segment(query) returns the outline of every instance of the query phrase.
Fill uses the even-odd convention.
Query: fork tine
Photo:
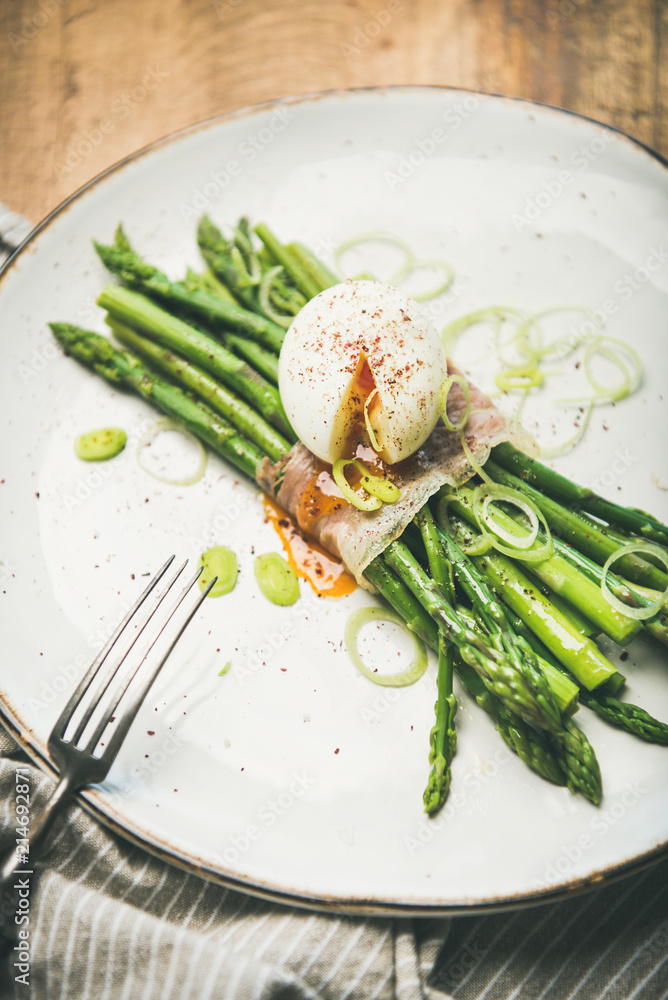
[[[132,607],[127,613],[117,628],[94,660],[65,706],[54,726],[51,736],[56,739],[61,740],[73,713],[76,709],[115,644],[149,595],[165,574],[176,556],[172,555],[155,575]]]
[[[122,717],[99,758],[106,766],[107,770],[111,766],[126,735],[155,679],[194,616],[218,579],[214,577],[198,597],[181,624],[166,650],[157,663],[151,668],[133,693],[131,701],[125,708]],[[107,713],[107,720],[116,712],[121,699],[145,662],[154,646],[201,575],[203,567],[200,567],[191,580],[187,583],[164,621],[151,645],[125,685],[111,711]],[[89,745],[91,754],[95,748],[92,741]]]
[[[78,725],[71,741],[76,746],[94,714],[100,707],[104,700],[109,704],[109,695],[113,682],[121,674],[121,669],[136,646],[144,632],[153,620],[186,566],[188,562],[187,558],[172,577],[159,597],[131,643],[116,662],[112,663],[109,668],[95,686],[94,693],[88,697],[89,705]],[[93,750],[113,711],[104,712],[95,729],[92,737],[86,741],[89,753]],[[127,682],[122,681],[116,685],[116,692],[123,692],[127,687]],[[116,706],[122,694],[115,698],[112,704]],[[155,643],[155,637],[149,647],[149,651]]]
[[[187,564],[187,559],[176,572],[164,590],[158,597],[154,606],[141,626],[137,628],[135,636],[118,660],[110,662],[104,671],[101,670],[93,680],[85,696],[88,704],[69,742],[76,746],[105,692],[111,684],[118,671],[138,642],[155,613],[162,603]]]

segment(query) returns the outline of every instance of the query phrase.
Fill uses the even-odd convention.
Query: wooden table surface
[[[0,202],[36,221],[84,182],[133,150],[186,125],[247,105],[287,95],[340,87],[397,84],[444,84],[518,95],[574,109],[622,128],[668,155],[668,0],[389,0],[2,0],[0,7]]]

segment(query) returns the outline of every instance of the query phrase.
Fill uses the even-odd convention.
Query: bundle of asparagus
[[[601,632],[623,645],[641,630],[668,645],[668,613],[662,599],[668,583],[668,574],[653,561],[633,553],[619,557],[615,574],[603,567],[633,540],[648,539],[668,555],[668,528],[651,515],[609,502],[504,444],[496,447],[481,473],[489,480],[528,497],[541,513],[543,527],[530,544],[531,563],[493,549],[466,543],[482,529],[475,503],[476,478],[457,491],[445,486],[416,516],[409,528],[366,568],[365,576],[413,632],[438,654],[437,695],[429,758],[431,770],[424,796],[425,811],[434,813],[447,798],[456,741],[453,675],[491,718],[504,741],[535,773],[599,803],[602,792],[600,771],[594,750],[572,716],[581,703],[609,722],[649,741],[668,745],[668,727],[640,708],[616,697],[625,680],[592,639]],[[94,244],[103,263],[122,283],[105,286],[98,299],[120,349],[107,338],[65,322],[50,326],[65,351],[114,384],[132,389],[202,439],[211,448],[254,480],[260,461],[281,459],[296,440],[278,392],[278,356],[287,326],[306,301],[339,281],[303,245],[281,244],[265,225],[255,228],[263,246],[257,250],[247,220],[241,220],[229,240],[205,217],[198,228],[198,242],[208,269],[175,283],[136,254],[119,225],[113,246]],[[499,502],[496,515],[516,537],[527,531],[522,521]],[[603,594],[602,583],[618,597],[614,608]],[[625,607],[654,611],[636,618]]]

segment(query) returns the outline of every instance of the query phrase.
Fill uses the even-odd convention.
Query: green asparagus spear
[[[604,683],[607,690],[613,693],[624,683],[624,678],[607,659],[591,639],[582,636],[550,603],[513,561],[499,554],[488,554],[483,557],[476,557],[476,564],[482,569],[497,593],[502,593],[505,602],[535,634],[538,638],[573,675],[583,687],[591,691]]]
[[[499,733],[511,750],[519,755],[528,766],[547,779],[561,785],[566,783],[563,771],[541,730],[537,730],[508,709],[497,697],[490,692],[476,672],[456,656],[454,665],[458,678],[480,707],[492,717]],[[365,576],[403,619],[409,629],[419,636],[436,652],[439,647],[439,633],[437,625],[401,579],[394,574],[379,555],[365,570]]]
[[[299,312],[306,302],[306,298],[293,284],[283,265],[272,265],[265,270],[262,276],[258,291],[258,299],[263,312],[279,325],[286,329],[289,327],[295,315]]]
[[[643,588],[631,585],[609,569],[606,578],[609,589],[619,600],[633,608],[648,607],[656,602],[660,595],[656,592],[645,593]],[[556,551],[567,561],[574,565],[600,588],[603,577],[603,567],[560,539],[554,538]],[[645,631],[663,644],[668,645],[668,608],[664,607],[650,618],[642,619],[639,623]]]
[[[626,616],[611,606],[597,586],[560,555],[556,553],[546,559],[536,562],[525,564],[551,592],[563,598],[572,605],[595,625],[597,632],[604,632],[621,645],[626,644],[640,630],[640,623]],[[450,508],[458,515],[462,516],[478,531],[478,526],[472,508],[473,489],[463,486],[455,494],[449,493]],[[495,512],[495,519],[504,529],[521,537],[527,531],[510,516],[498,508]],[[544,539],[541,535],[528,551],[543,545]],[[558,601],[552,604],[564,613]],[[567,609],[564,616],[571,617]],[[576,623],[580,631],[581,625]]]
[[[439,532],[428,504],[425,504],[421,510],[415,515],[414,521],[420,531],[424,547],[428,558],[430,571],[432,577],[446,599],[453,605],[456,596],[452,562],[446,556],[439,536]]]
[[[477,704],[493,718],[497,730],[508,747],[519,756],[522,761],[544,778],[558,785],[566,785],[566,778],[558,759],[542,731],[533,728],[512,712],[486,688],[478,674],[472,669],[464,664],[459,663],[456,668],[458,677],[471,696],[475,698]]]
[[[278,386],[278,356],[273,352],[265,348],[260,344],[241,336],[228,332],[221,337],[225,346],[244,360],[256,371],[275,386]]]
[[[263,417],[291,441],[297,440],[287,418],[277,389],[256,373],[252,368],[210,337],[168,313],[145,296],[132,290],[114,285],[107,285],[98,296],[98,304],[107,310],[115,320],[137,330],[144,335],[177,352],[214,376],[256,408]]]
[[[198,319],[217,331],[231,330],[255,340],[270,350],[276,352],[280,351],[284,336],[284,330],[268,319],[223,298],[198,289],[190,290],[183,282],[173,282],[156,268],[145,262],[131,249],[108,246],[95,242],[96,251],[107,268],[118,277],[128,287],[160,300],[169,306]]]
[[[452,687],[454,651],[440,635],[438,660],[437,697],[435,708],[436,721],[430,733],[430,750],[429,761],[432,767],[423,798],[426,812],[431,814],[437,811],[445,802],[451,782],[451,761],[455,753],[457,736],[455,725],[455,717],[457,704]],[[451,604],[455,599],[455,590],[451,564],[446,559],[438,538],[438,529],[426,504],[414,519],[420,530],[429,561],[432,578]]]
[[[233,240],[229,241],[225,239],[222,233],[207,216],[203,216],[199,223],[197,231],[197,241],[201,254],[213,273],[248,310],[259,312],[258,287],[261,276],[259,261],[250,246],[250,235],[245,242],[246,228],[242,225],[237,227]]]
[[[502,605],[508,624],[510,634],[514,636],[514,640],[517,650],[533,662],[532,670],[540,669],[549,687],[551,696],[561,716],[568,717],[578,709],[580,687],[556,664],[552,662],[550,653],[531,634],[509,609]],[[467,609],[458,603],[457,610],[461,618],[470,628],[479,630],[483,636],[492,637],[486,621],[479,612],[479,608]],[[499,648],[498,639],[493,648]],[[547,658],[541,655],[542,651],[547,654]]]
[[[554,534],[559,536],[596,561],[603,563],[621,547],[618,541],[607,534],[604,528],[597,528],[592,522],[585,520],[572,510],[565,508],[496,464],[491,459],[485,465],[486,470],[494,481],[520,491],[530,498],[541,510]],[[664,590],[668,585],[668,575],[650,563],[634,555],[626,555],[620,559],[617,565],[618,571],[631,580],[659,590]]]
[[[194,400],[179,388],[154,376],[139,360],[127,352],[116,350],[107,339],[95,333],[67,323],[51,323],[49,327],[66,352],[114,384],[128,386],[167,414],[179,420],[185,427],[212,447],[216,452],[253,478],[258,464],[265,457],[262,451],[236,431],[234,427],[208,407]]]
[[[602,783],[600,769],[594,750],[585,734],[572,719],[567,719],[564,726],[564,734],[561,742],[556,742],[552,736],[548,734],[548,739],[552,742],[555,753],[567,777],[567,784],[571,792],[579,791],[595,804],[599,804],[602,793]]]
[[[486,685],[513,711],[542,728],[553,728],[557,733],[561,727],[560,720],[555,724],[552,714],[545,711],[530,682],[516,667],[506,652],[491,648],[478,634],[466,627],[457,613],[445,599],[435,584],[403,543],[393,540],[385,550],[384,557],[389,566],[398,574],[436,622],[447,639],[455,643],[463,660],[477,670]]]
[[[322,290],[320,282],[303,265],[298,257],[279,241],[265,224],[260,224],[255,227],[255,232],[262,241],[267,251],[277,263],[284,267],[297,286],[307,299],[311,299]]]
[[[514,632],[501,604],[497,599],[483,576],[455,541],[444,533],[440,533],[439,538],[450,563],[453,567],[458,581],[485,627],[492,646],[507,657],[516,671],[524,677],[540,706],[544,718],[549,721],[548,728],[557,734],[561,729],[560,713],[551,691],[549,683],[537,661],[535,654],[527,642]]]
[[[492,455],[494,461],[532,486],[548,493],[561,503],[578,506],[612,525],[616,525],[625,532],[635,534],[664,545],[668,544],[668,527],[649,514],[635,508],[624,507],[601,497],[590,489],[577,485],[565,477],[519,451],[509,443],[503,443],[493,448]]]
[[[430,748],[429,761],[432,767],[423,797],[425,812],[433,814],[443,805],[447,797],[451,781],[451,762],[456,750],[457,736],[455,725],[457,702],[453,692],[453,668],[454,650],[441,635],[439,644],[438,663],[437,696],[435,707],[436,721],[430,733]]]
[[[154,369],[166,375],[173,381],[194,393],[212,409],[221,414],[247,438],[258,446],[272,461],[276,461],[290,449],[290,443],[281,435],[250,406],[218,383],[205,372],[170,350],[142,336],[127,326],[108,317],[107,322],[118,340],[150,365]]]
[[[439,631],[436,623],[401,579],[395,575],[385,562],[382,556],[377,556],[365,569],[364,576],[391,606],[403,619],[408,629],[414,633],[437,653],[439,646]]]
[[[286,248],[290,253],[294,255],[307,273],[317,282],[322,291],[341,282],[342,279],[336,275],[306,247],[300,243],[289,243]]]
[[[210,268],[198,273],[188,267],[183,283],[189,291],[200,291],[224,300],[232,304],[239,305],[239,303],[225,285],[218,279]]]
[[[656,719],[643,709],[638,706],[625,702],[605,693],[591,692],[581,692],[581,698],[583,703],[611,724],[624,729],[647,741],[668,746],[668,725]]]

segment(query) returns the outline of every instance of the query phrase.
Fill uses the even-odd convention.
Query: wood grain
[[[91,0],[2,0],[0,7],[0,201],[36,220],[96,173],[139,147],[186,125],[243,106],[283,96],[331,88],[395,84],[440,84],[497,91],[568,107],[624,129],[668,155],[668,68],[661,64],[668,45],[668,4],[663,0],[375,0]]]

